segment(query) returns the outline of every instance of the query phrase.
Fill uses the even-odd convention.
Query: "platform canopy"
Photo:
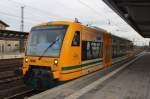
[[[27,37],[29,33],[25,32],[16,31],[8,30],[0,30],[0,40],[22,40],[27,39]]]
[[[150,0],[102,0],[110,7],[119,15],[132,27],[142,36],[146,38],[150,38]]]

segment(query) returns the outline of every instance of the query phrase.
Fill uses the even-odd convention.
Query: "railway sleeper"
[[[13,77],[0,80],[0,84],[5,83],[6,83],[18,80],[24,78],[21,76],[17,76],[19,77]]]

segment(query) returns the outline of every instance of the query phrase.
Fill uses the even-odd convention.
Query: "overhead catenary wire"
[[[101,16],[102,15],[106,17],[104,18],[108,18],[106,20],[108,21],[108,25],[112,25],[112,23],[110,22],[112,22],[106,15],[98,13],[100,12],[98,11],[92,7],[90,6],[86,3],[80,0],[78,0],[80,4],[81,4],[89,9],[95,13],[96,15]],[[115,23],[113,22],[114,25],[118,28],[120,27]],[[93,21],[92,23],[94,23]]]
[[[29,5],[23,4],[19,2],[12,0],[6,0],[12,2],[21,6],[24,6],[29,8],[34,9],[34,10],[44,14],[50,17],[58,19],[69,19],[69,18],[56,14],[51,12],[47,12],[47,11],[34,7]]]
[[[92,7],[90,6],[86,3],[80,0],[76,0],[79,1],[80,4],[86,7],[90,10],[96,15],[99,17],[103,15],[105,15],[98,12],[100,11],[98,11]],[[91,21],[91,24],[95,22],[93,21]],[[107,18],[107,17],[108,16],[104,17]],[[109,19],[108,18],[108,20],[109,20]]]
[[[3,15],[11,17],[18,18],[19,21],[20,16],[9,13],[0,11],[0,14]],[[32,20],[35,20],[29,17],[25,17],[25,20],[35,22]]]
[[[28,7],[26,7],[27,10],[25,10],[26,15],[30,15],[30,16],[36,16],[40,13],[42,13],[36,10],[34,10],[34,14],[33,11],[31,11],[31,9],[28,9]],[[11,10],[13,10],[13,11],[20,11],[20,10],[18,10],[22,5],[19,3],[18,5],[17,3],[7,0],[7,2],[13,3],[14,7],[11,7]],[[4,5],[2,2],[0,2],[0,7],[2,7],[2,8],[7,8],[10,9],[9,7],[10,7],[9,5]],[[39,20],[37,20],[37,19],[39,19],[39,18],[44,18],[44,17],[47,18],[48,17],[48,14],[46,16],[43,17],[43,16],[38,16],[38,17],[36,17],[36,19],[38,22]],[[32,19],[32,20],[35,20],[35,18],[34,17],[30,17],[28,16],[28,17],[25,16],[26,19]],[[15,16],[12,14],[11,13],[7,13],[7,14],[11,14],[12,16]],[[6,13],[7,11],[4,12],[4,11],[2,13]],[[19,17],[18,15],[17,17]],[[15,4],[15,5],[14,4]],[[16,6],[17,5],[17,6]],[[39,12],[39,13],[38,12]],[[37,15],[36,14],[37,14]],[[15,15],[16,16],[16,15]]]
[[[87,4],[80,0],[78,0],[80,4],[86,7],[92,11],[97,15],[99,16],[99,13],[98,15],[99,11],[98,13],[97,11]]]
[[[20,19],[17,17],[6,15],[3,14],[3,16],[7,16],[7,18],[10,18],[12,20],[17,20],[19,25]],[[30,23],[31,24],[32,22],[32,25],[34,21],[24,19],[26,20],[26,23]],[[1,14],[1,16],[2,16],[2,15]]]

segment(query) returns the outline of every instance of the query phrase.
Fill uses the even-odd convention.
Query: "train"
[[[33,88],[38,89],[45,88],[49,88],[56,84],[60,82],[64,82],[72,80],[88,74],[102,69],[107,68],[117,63],[130,57],[130,52],[132,49],[133,45],[131,41],[120,37],[115,36],[103,29],[98,27],[92,27],[85,25],[81,24],[80,22],[60,21],[52,21],[54,22],[50,22],[42,23],[32,28],[28,38],[22,70],[25,84],[32,87]]]

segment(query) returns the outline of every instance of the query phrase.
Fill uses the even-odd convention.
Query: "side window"
[[[98,58],[102,58],[103,44],[103,42],[96,41],[98,42],[94,41],[82,41],[82,60],[84,61],[85,60],[89,60]]]
[[[72,42],[72,46],[80,46],[80,32],[78,31],[76,31]]]

